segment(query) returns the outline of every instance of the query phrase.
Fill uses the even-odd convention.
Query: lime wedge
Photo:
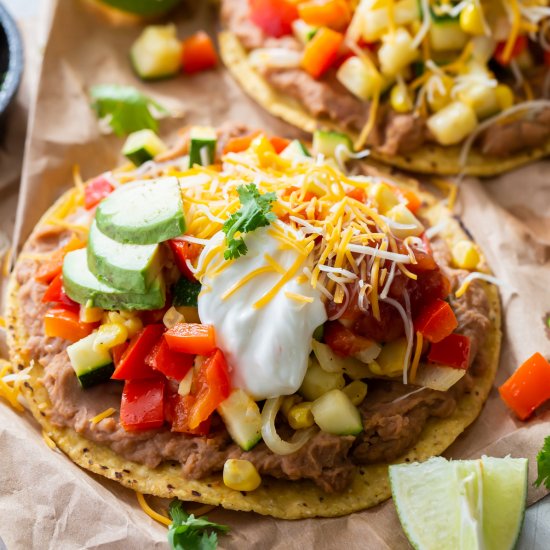
[[[413,547],[420,550],[505,550],[513,548],[520,532],[524,514],[527,484],[527,459],[484,457],[480,460],[460,461],[449,461],[437,456],[425,462],[390,466],[389,473],[391,488],[398,515],[406,535]]]

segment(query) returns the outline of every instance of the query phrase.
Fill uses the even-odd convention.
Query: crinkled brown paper
[[[231,120],[269,129],[272,133],[292,134],[294,130],[261,111],[243,94],[224,70],[144,85],[132,74],[128,60],[129,47],[141,30],[137,28],[114,28],[86,10],[78,0],[60,0],[52,5],[51,26],[45,52],[36,103],[32,111],[16,231],[20,243],[26,238],[39,217],[59,194],[70,186],[73,165],[79,165],[84,179],[117,165],[122,139],[101,134],[87,94],[91,84],[116,83],[135,85],[181,116],[161,122],[161,134],[168,139],[181,124],[199,123],[216,125]],[[141,511],[132,492],[80,469],[61,454],[47,449],[33,421],[0,404],[0,534],[9,549],[46,548],[166,548],[166,530]],[[484,251],[495,274],[508,285],[502,289],[505,334],[501,363],[495,387],[501,384],[521,362],[537,350],[550,357],[550,342],[544,332],[543,317],[550,309],[550,198],[549,163],[541,162],[493,180],[463,182],[457,212]],[[247,513],[212,511],[209,517],[232,526],[231,534],[221,538],[220,548],[332,549],[337,548],[399,549],[408,547],[398,522],[392,501],[373,509],[341,518],[282,521]],[[536,453],[550,429],[548,412],[527,423],[518,422],[506,409],[494,389],[479,419],[445,454],[455,458],[478,457],[482,454],[530,458],[529,504],[541,498],[546,492],[533,489]],[[201,6],[191,20],[184,12],[177,17],[181,37],[200,26],[215,33],[215,14],[206,2],[191,2]],[[538,530],[529,533],[525,548],[543,548],[547,535],[541,529],[547,510],[539,507],[535,510],[539,520]]]

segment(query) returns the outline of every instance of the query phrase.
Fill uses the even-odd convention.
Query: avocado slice
[[[108,237],[99,230],[96,221],[92,222],[89,234],[87,253],[88,268],[97,279],[117,289],[140,293],[145,293],[161,271],[161,259],[160,248],[158,244],[142,245],[123,244]]]
[[[118,188],[99,204],[96,213],[97,226],[105,235],[118,242],[143,245],[148,244],[155,244],[179,236],[184,233],[186,225],[183,210],[183,206],[178,179],[174,177],[166,177],[153,180],[138,181],[126,184]]]
[[[116,289],[98,280],[88,268],[86,249],[80,249],[68,253],[65,258],[63,266],[63,280],[64,290],[71,299],[81,304],[87,304],[91,302],[92,307],[100,307],[107,310],[152,310],[164,307],[165,301],[165,288],[163,279],[160,275],[154,280],[147,292],[140,293]]]

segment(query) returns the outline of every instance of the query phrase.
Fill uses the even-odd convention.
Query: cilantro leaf
[[[222,229],[226,235],[227,250],[223,253],[226,260],[235,259],[247,253],[248,249],[242,237],[236,235],[250,232],[260,227],[267,226],[277,218],[271,210],[271,203],[276,200],[276,194],[272,192],[260,194],[255,184],[251,184],[238,186],[237,190],[241,204],[241,208],[231,216],[224,224]]]
[[[168,114],[167,110],[158,103],[131,86],[113,85],[106,84],[93,86],[90,90],[90,94],[93,101],[92,106],[100,119],[106,119],[115,134],[119,136],[143,129],[150,129],[156,132],[158,128],[158,123],[154,116],[154,111],[160,114]]]
[[[546,488],[550,489],[550,436],[545,438],[544,444],[542,448],[537,455],[536,460],[537,458],[538,477],[534,484],[539,487],[543,482]]]
[[[172,550],[215,550],[217,547],[217,532],[226,533],[229,529],[229,527],[211,522],[205,517],[197,518],[192,514],[188,514],[183,507],[183,503],[179,499],[174,499],[169,506],[169,513],[173,522],[169,529],[168,536],[169,545]]]
[[[190,306],[197,307],[198,303],[198,298],[201,288],[201,284],[197,281],[192,281],[182,276],[172,288],[173,298],[173,305],[177,307],[182,306]]]

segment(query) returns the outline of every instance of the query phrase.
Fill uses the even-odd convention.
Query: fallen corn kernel
[[[97,335],[94,341],[93,347],[95,351],[100,351],[112,349],[114,347],[125,342],[128,337],[128,332],[124,324],[118,322],[116,323],[109,323],[101,325],[98,330]]]
[[[252,491],[258,488],[261,483],[261,478],[253,464],[249,460],[235,459],[227,459],[224,465],[223,472],[223,480],[225,485],[232,489],[240,491]]]
[[[367,384],[359,380],[354,380],[343,388],[342,392],[346,394],[352,403],[353,405],[357,406],[361,404],[365,398],[367,394],[368,389]]]
[[[303,402],[295,405],[289,410],[287,418],[289,423],[292,428],[297,430],[303,428],[308,428],[314,424],[314,419],[311,410],[312,402]]]
[[[467,33],[474,35],[483,35],[485,32],[483,21],[483,15],[479,6],[472,1],[465,5],[460,14],[459,22],[462,30]]]
[[[480,259],[480,255],[475,244],[467,240],[463,240],[456,242],[452,248],[452,259],[454,266],[461,269],[474,270],[478,266]]]

